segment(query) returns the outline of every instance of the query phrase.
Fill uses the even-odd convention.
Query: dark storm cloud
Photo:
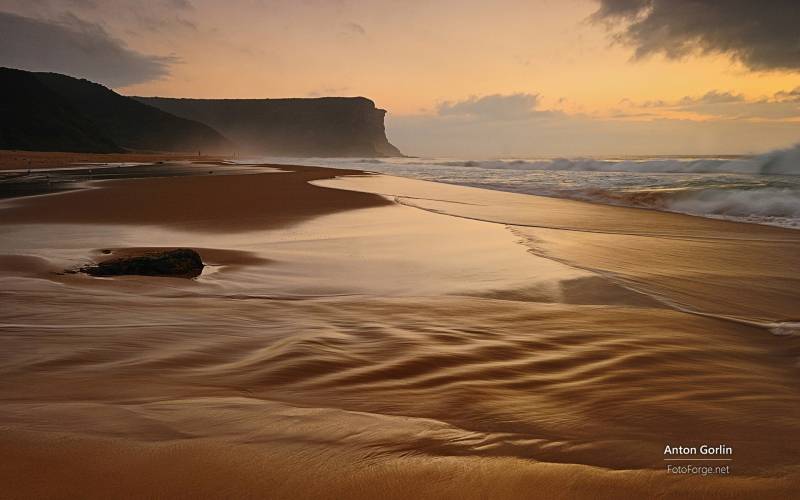
[[[640,58],[659,53],[674,59],[697,53],[703,54],[722,53],[730,55],[752,70],[776,70],[799,71],[800,65],[800,0],[724,0],[600,0],[600,7],[591,19],[624,26],[616,36],[619,41],[635,47],[635,57]]]
[[[0,66],[5,66],[35,71],[52,71],[82,77],[114,87],[120,87],[161,78],[168,74],[170,64],[175,63],[175,58],[145,55],[128,48],[123,42],[111,36],[99,25],[87,22],[69,14],[56,21],[46,21],[0,12]]]
[[[151,33],[171,33],[178,30],[187,31],[197,31],[198,27],[193,20],[196,10],[193,4],[188,0],[24,0],[0,0],[0,11],[11,13],[49,22],[62,20],[65,16],[73,15],[87,22],[99,24],[115,34],[129,37],[146,36]]]

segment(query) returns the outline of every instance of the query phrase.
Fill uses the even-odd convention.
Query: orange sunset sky
[[[511,156],[641,154],[725,154],[758,152],[794,144],[800,136],[800,55],[776,52],[778,44],[741,30],[742,20],[711,9],[690,12],[684,1],[632,0],[641,10],[620,12],[626,2],[610,0],[464,1],[231,0],[224,2],[205,0],[102,1],[98,0],[36,1],[0,1],[0,23],[15,23],[0,53],[0,65],[68,73],[105,83],[122,94],[214,98],[309,97],[326,95],[367,96],[387,111],[388,137],[406,153],[448,156]],[[56,58],[48,44],[57,44],[64,54]],[[680,24],[690,17],[697,21],[692,25]],[[753,16],[748,8],[741,16]]]

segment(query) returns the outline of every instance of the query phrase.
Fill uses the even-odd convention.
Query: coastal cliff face
[[[60,74],[32,72],[0,67],[0,149],[108,153],[129,151],[146,152],[199,152],[220,154],[243,153],[280,156],[361,157],[402,156],[386,138],[384,126],[385,110],[376,108],[374,101],[361,97],[347,98],[335,97],[308,99],[227,99],[215,100],[127,97],[97,83]]]
[[[181,99],[151,97],[133,97],[141,102],[177,116],[204,123],[217,130],[237,144],[243,152],[279,156],[316,156],[325,157],[348,156],[374,157],[389,156],[401,156],[400,151],[389,142],[385,134],[384,122],[385,110],[376,108],[374,101],[361,97],[345,98],[341,97],[281,99]]]

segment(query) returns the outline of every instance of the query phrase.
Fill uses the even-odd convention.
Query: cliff
[[[185,99],[134,97],[139,101],[178,116],[204,123],[220,131],[240,146],[242,152],[280,156],[316,156],[325,157],[348,156],[401,156],[400,152],[386,138],[384,126],[385,110],[376,108],[374,101],[361,97],[348,98],[336,97],[304,99]]]
[[[126,151],[231,153],[237,150],[245,153],[284,156],[401,156],[400,152],[387,141],[384,126],[385,112],[367,98],[267,99],[215,100],[126,97],[94,82],[54,73],[38,73],[0,67],[0,149],[108,153]]]
[[[54,73],[37,73],[4,68],[0,68],[0,148],[47,151],[94,152],[102,153],[119,152],[124,150],[143,151],[196,152],[233,152],[234,146],[218,132],[204,124],[178,117],[115,92],[97,83]]]

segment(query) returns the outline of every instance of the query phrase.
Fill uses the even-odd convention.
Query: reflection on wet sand
[[[662,214],[374,176],[321,180],[353,173],[291,167],[294,172],[103,182],[92,189],[13,201],[1,212],[0,415],[0,442],[6,456],[0,475],[15,495],[86,496],[85,484],[92,483],[95,497],[148,496],[467,498],[685,498],[688,493],[723,498],[785,498],[798,487],[798,456],[793,445],[800,436],[799,336],[772,336],[767,323],[795,321],[791,289],[797,289],[800,238],[788,231]],[[130,247],[195,247],[214,269],[194,280],[135,277],[100,279],[57,272],[93,260],[100,249]],[[725,443],[734,448],[733,475],[726,477],[669,476],[664,471],[663,446]]]

